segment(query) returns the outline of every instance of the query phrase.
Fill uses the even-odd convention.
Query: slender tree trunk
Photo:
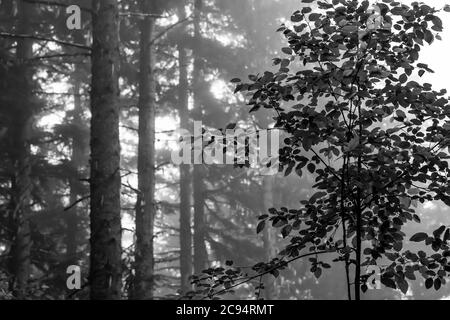
[[[180,260],[181,286],[181,292],[184,293],[192,289],[189,278],[192,273],[192,244],[191,221],[191,179],[190,174],[191,166],[187,164],[182,164],[179,169],[180,179]],[[178,44],[179,82],[178,92],[179,102],[178,100],[179,107],[180,127],[184,129],[188,129],[189,123],[188,96],[189,98],[188,65],[189,63],[185,46],[183,40]],[[184,2],[181,2],[178,9],[180,19],[184,19],[186,15]],[[183,29],[184,33],[187,30]]]
[[[361,284],[361,265],[362,243],[362,208],[361,199],[362,195],[361,188],[358,184],[357,188],[356,211],[355,209],[356,217],[356,242],[355,275],[354,288],[355,296],[355,300],[360,300]],[[358,177],[360,177],[362,170],[362,158],[359,154],[357,161],[357,169]],[[361,120],[359,126],[359,141],[362,141],[363,130]],[[359,103],[358,106],[358,118],[361,119],[361,108]]]
[[[82,136],[80,134],[83,127],[83,122],[82,118],[83,110],[83,105],[81,96],[82,92],[81,85],[83,80],[80,75],[83,71],[81,65],[75,62],[74,67],[73,83],[74,103],[73,116],[72,123],[74,126],[75,131],[72,137],[72,147],[71,164],[74,175],[72,175],[69,181],[70,195],[70,203],[73,204],[77,201],[82,194],[80,182],[80,169],[86,165],[86,157],[85,148]],[[66,225],[67,229],[66,238],[66,261],[68,265],[77,264],[78,254],[77,250],[79,242],[78,238],[80,234],[80,205],[76,205],[66,213]],[[74,36],[75,43],[81,43],[85,42],[84,36],[81,32],[77,31]]]
[[[73,264],[77,264],[77,257],[79,222],[80,219],[79,214],[79,206],[77,204],[66,213],[66,228],[67,228],[65,241],[66,245],[66,263],[70,265]],[[72,149],[71,164],[74,175],[71,176],[69,181],[70,195],[70,203],[73,204],[78,200],[81,194],[80,189],[79,170],[83,163],[84,152],[83,143],[80,139],[78,132],[72,136]],[[73,86],[74,96],[73,125],[74,124],[77,131],[82,125],[81,115],[83,111],[81,97],[80,81],[77,77],[77,69],[75,68],[75,77]]]
[[[206,246],[205,241],[206,237],[206,233],[205,214],[204,207],[205,197],[204,172],[202,165],[194,165],[194,172],[193,176],[194,181],[193,185],[194,191],[193,193],[194,197],[194,238],[193,236],[194,244],[194,270],[195,274],[201,273],[207,266],[208,262],[208,258]]]
[[[30,208],[31,186],[32,184],[30,176],[30,142],[29,144],[32,117],[31,94],[31,86],[33,71],[27,63],[32,56],[32,41],[26,39],[18,40],[18,44],[16,54],[21,94],[17,96],[18,110],[15,111],[15,116],[13,128],[13,146],[14,150],[13,157],[14,175],[12,183],[12,202],[11,223],[13,235],[13,242],[11,250],[10,271],[12,275],[11,288],[14,295],[18,298],[25,298],[30,274],[30,257],[31,245],[29,216]],[[25,34],[29,32],[30,18],[32,15],[32,5],[26,3],[21,0],[18,2],[19,24],[19,32]]]
[[[91,128],[91,149],[90,204],[91,238],[90,271],[91,299],[119,299],[121,295],[121,229],[120,190],[121,186],[120,169],[120,152],[119,131],[118,78],[117,74],[118,64],[118,9],[117,0],[98,0],[93,5],[93,47],[92,51]]]
[[[154,197],[155,187],[155,97],[154,60],[153,48],[151,42],[154,26],[154,18],[146,16],[142,21],[140,27],[141,36],[140,43],[139,103],[139,129],[138,133],[139,137],[138,156],[138,188],[139,192],[136,207],[136,238],[135,261],[134,298],[137,299],[151,299],[153,295],[154,269],[153,244],[153,235],[155,213],[155,201]],[[151,1],[141,1],[141,10],[145,13],[151,13],[150,7]]]
[[[346,177],[346,171],[348,174],[348,160],[346,156],[344,156],[343,160],[342,173],[340,206],[341,214],[342,228],[342,232],[343,244],[346,249],[347,247],[347,225],[346,221],[345,202],[345,191],[346,185],[345,181]],[[350,275],[350,254],[346,252],[344,262],[346,278],[346,282],[347,296],[348,300],[352,300],[351,290]]]
[[[264,213],[267,213],[269,209],[273,207],[274,202],[273,195],[273,188],[274,178],[271,176],[265,176],[263,179],[263,191]],[[275,257],[275,253],[274,242],[275,235],[273,232],[273,228],[268,227],[264,228],[263,235],[263,241],[265,256],[265,261],[269,261]],[[264,276],[264,298],[267,300],[273,300],[276,295],[275,284],[275,280],[271,274]]]
[[[206,235],[206,226],[204,206],[206,189],[204,184],[205,172],[203,164],[195,164],[193,171],[193,177],[194,217],[194,271],[197,275],[204,270],[208,263],[208,257],[205,243]],[[194,60],[193,81],[194,105],[196,109],[195,112],[195,120],[200,121],[202,120],[202,107],[199,98],[200,85],[201,81],[202,60],[200,56],[201,54],[201,41],[200,18],[203,3],[202,0],[195,0],[194,36],[195,40],[195,45],[193,50]]]

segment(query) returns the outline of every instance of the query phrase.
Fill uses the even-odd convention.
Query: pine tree
[[[92,114],[91,125],[91,169],[90,186],[91,210],[90,214],[91,228],[90,282],[91,286],[91,299],[118,299],[121,295],[121,227],[120,202],[120,189],[121,185],[120,170],[119,119],[117,64],[118,60],[118,5],[116,0],[99,0],[94,4],[93,23],[92,74],[91,109]]]
[[[153,238],[154,220],[156,213],[155,200],[154,196],[155,188],[155,103],[156,97],[154,73],[154,64],[155,59],[153,51],[152,38],[154,26],[154,18],[146,15],[141,22],[140,27],[140,60],[139,83],[139,100],[138,104],[139,112],[139,127],[138,134],[139,138],[138,157],[138,195],[136,207],[136,243],[135,256],[136,272],[134,284],[134,298],[139,299],[149,299],[153,297],[154,267]],[[141,10],[143,14],[148,14],[152,13],[152,4],[148,0],[141,3]]]
[[[189,277],[192,273],[192,242],[191,219],[191,166],[187,164],[181,164],[179,170],[180,178],[179,182],[180,186],[179,192],[180,196],[180,261],[181,285],[181,292],[189,291],[191,288]],[[189,125],[189,119],[188,100],[189,96],[188,61],[187,51],[184,44],[185,39],[181,39],[178,45],[178,59],[179,73],[178,96],[178,110],[180,121],[180,128],[187,129]],[[184,1],[181,1],[178,7],[178,12],[180,20],[186,19],[185,6]],[[184,27],[183,32],[187,31]]]
[[[26,296],[29,277],[30,275],[30,252],[31,248],[30,227],[30,223],[29,219],[30,213],[31,190],[32,184],[30,176],[31,169],[30,156],[30,135],[32,116],[32,100],[31,85],[33,73],[32,69],[28,67],[28,62],[33,53],[32,48],[32,41],[28,39],[19,39],[16,53],[16,57],[18,81],[18,88],[22,91],[17,96],[17,112],[15,113],[12,136],[14,149],[12,152],[12,159],[14,170],[14,176],[11,182],[11,210],[10,215],[11,229],[13,232],[13,244],[11,250],[10,272],[13,274],[12,283],[12,290],[16,297],[23,298]],[[24,1],[18,1],[19,24],[18,29],[21,34],[28,34],[30,30],[29,20],[32,15],[32,6]]]

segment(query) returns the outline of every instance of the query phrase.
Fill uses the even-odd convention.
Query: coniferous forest
[[[450,6],[443,1],[379,0],[0,0],[0,300],[443,300],[450,299],[450,167],[450,102],[446,67],[450,38],[446,23],[450,16]]]

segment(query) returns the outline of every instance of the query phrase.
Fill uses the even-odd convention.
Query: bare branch
[[[65,57],[71,57],[86,56],[90,56],[90,53],[84,52],[77,52],[79,53],[67,54],[56,54],[40,56],[33,57],[33,58],[29,60],[41,60]]]
[[[74,207],[79,203],[84,201],[90,198],[90,195],[86,195],[88,196],[85,196],[77,200],[73,203],[67,207],[64,208],[64,211],[68,211]]]
[[[156,34],[155,38],[151,40],[149,45],[151,46],[152,45],[158,40],[166,34],[171,30],[181,24],[186,22],[187,21],[191,19],[192,14],[190,15],[184,19],[180,20],[172,25],[168,27],[157,35]]]
[[[299,256],[286,261],[281,262],[275,266],[261,273],[259,273],[233,285],[225,289],[219,291],[213,294],[203,298],[202,300],[216,296],[227,292],[234,288],[239,286],[243,284],[258,278],[270,273],[280,268],[280,267],[288,265],[288,264],[297,260],[303,258],[310,256],[321,254],[332,253],[336,252],[338,250],[335,250],[331,251],[322,251],[312,252],[302,255]]]
[[[33,39],[38,41],[42,41],[51,42],[65,46],[68,46],[86,50],[91,50],[93,49],[89,46],[84,45],[80,44],[72,43],[60,40],[30,35],[11,34],[9,33],[0,32],[0,37],[3,38],[8,38],[17,39],[15,38],[24,39]]]
[[[53,1],[37,0],[23,0],[24,2],[36,4],[41,5],[51,6],[66,7],[70,6],[70,4],[67,4]],[[81,10],[89,13],[92,14],[93,12],[91,9],[79,6]]]
[[[133,12],[121,12],[120,11],[119,16],[132,16],[145,17],[162,18],[169,18],[169,16],[164,16],[156,14],[147,13]]]

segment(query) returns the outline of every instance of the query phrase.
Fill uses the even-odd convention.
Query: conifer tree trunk
[[[205,242],[206,234],[206,227],[204,207],[205,197],[205,191],[206,191],[204,182],[205,174],[203,164],[194,164],[193,177],[194,217],[194,273],[197,274],[201,273],[207,265],[208,259]],[[201,41],[200,18],[203,3],[202,0],[195,0],[194,35],[195,45],[193,51],[194,58],[193,83],[193,96],[195,111],[195,120],[200,121],[202,120],[202,107],[199,99],[199,95],[201,80],[202,69],[201,48]]]
[[[274,181],[272,176],[265,176],[263,179],[263,192],[264,212],[266,215],[270,208],[274,207],[273,186]],[[265,261],[270,261],[274,258],[276,254],[274,248],[274,236],[273,228],[268,228],[264,228],[263,235],[263,242],[265,257]],[[264,298],[267,300],[273,300],[276,294],[275,289],[275,280],[271,274],[264,276]]]
[[[91,137],[90,218],[91,245],[90,262],[90,293],[91,299],[119,299],[121,295],[121,236],[120,191],[121,186],[120,169],[118,84],[117,70],[118,66],[118,9],[117,0],[98,0],[93,3],[93,46],[92,50],[91,129]]]
[[[85,165],[85,151],[84,144],[80,135],[80,131],[83,126],[82,118],[83,110],[83,105],[81,97],[82,92],[81,87],[82,81],[80,74],[82,71],[80,66],[77,62],[74,67],[73,84],[74,103],[72,123],[75,131],[72,137],[72,146],[71,165],[74,175],[72,175],[69,181],[70,195],[70,204],[75,204],[82,194],[80,187],[80,168]],[[79,205],[76,205],[66,213],[66,260],[69,265],[78,263],[77,259],[78,255],[77,249],[78,245],[80,213],[80,209]],[[80,44],[84,42],[84,38],[80,32],[77,32],[74,37],[75,42]]]
[[[12,157],[14,169],[14,173],[12,181],[11,196],[12,202],[10,220],[12,229],[13,237],[10,260],[10,271],[12,275],[11,288],[14,295],[20,299],[26,296],[28,282],[30,274],[30,255],[31,245],[29,216],[30,212],[31,182],[30,174],[31,170],[30,163],[30,134],[32,118],[31,91],[31,85],[33,72],[29,65],[29,60],[32,56],[32,41],[28,39],[19,39],[16,54],[18,68],[17,73],[19,80],[21,93],[17,95],[17,110],[15,110],[14,124],[12,125],[13,149]],[[30,19],[32,15],[32,4],[29,4],[22,0],[18,0],[18,4],[19,24],[18,28],[20,34],[28,34],[30,30]]]
[[[84,195],[80,179],[84,178],[82,168],[87,167],[87,150],[83,138],[80,134],[85,125],[82,117],[85,107],[82,100],[82,85],[85,80],[83,76],[84,69],[82,65],[84,60],[74,62],[74,71],[71,78],[74,103],[72,122],[73,127],[71,164],[72,174],[69,179],[70,199],[70,204],[72,205],[79,201],[80,197]],[[66,265],[75,265],[79,264],[78,255],[78,246],[81,244],[79,240],[82,228],[80,224],[83,212],[81,205],[77,204],[65,213],[66,227],[66,235],[65,239],[66,251]],[[85,34],[85,30],[75,30],[73,36],[74,42],[81,44],[86,42]],[[79,5],[88,8],[92,2],[88,0],[79,0]],[[77,52],[77,49],[70,51],[74,53]]]
[[[181,291],[184,293],[191,289],[189,277],[192,273],[192,244],[191,221],[191,179],[190,174],[191,166],[188,164],[182,164],[179,169],[180,179],[180,246],[180,262],[181,284]],[[188,100],[189,94],[188,71],[188,59],[186,49],[182,39],[178,45],[179,81],[178,94],[179,100],[178,102],[179,106],[180,128],[184,129],[188,129],[189,125],[189,119]],[[180,20],[185,19],[185,12],[184,1],[178,7],[179,16]]]
[[[75,68],[75,73],[73,86],[74,96],[73,123],[77,131],[72,137],[72,146],[71,165],[74,175],[71,176],[69,181],[70,195],[70,204],[75,204],[81,195],[80,186],[80,180],[79,171],[84,161],[84,147],[78,131],[82,126],[82,120],[81,116],[83,112],[83,108],[81,98],[81,90],[80,85],[81,83],[77,76],[77,68]],[[77,264],[77,254],[79,230],[80,210],[79,205],[74,205],[66,214],[66,237],[65,241],[66,245],[66,261],[68,265]]]
[[[147,16],[141,21],[140,30],[140,61],[139,84],[139,128],[138,133],[139,137],[138,156],[138,195],[136,207],[136,239],[135,260],[134,299],[151,299],[153,295],[154,262],[153,241],[154,218],[156,213],[154,196],[155,188],[155,99],[154,60],[153,47],[151,43],[154,26],[154,18]],[[141,1],[141,11],[144,13],[151,13],[151,1]]]

